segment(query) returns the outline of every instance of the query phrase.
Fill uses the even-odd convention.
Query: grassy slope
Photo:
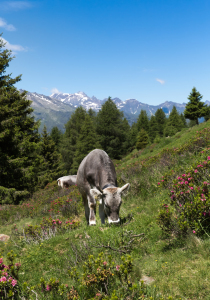
[[[131,190],[124,200],[121,210],[121,218],[125,218],[126,223],[129,219],[128,215],[132,214],[133,218],[127,225],[114,227],[100,225],[99,217],[97,215],[97,226],[87,228],[82,207],[80,216],[81,224],[77,229],[44,241],[36,245],[10,241],[6,244],[0,243],[0,252],[5,256],[8,251],[12,249],[17,253],[22,265],[21,278],[30,285],[38,284],[41,276],[47,279],[54,277],[59,278],[63,283],[72,284],[66,272],[73,264],[75,255],[71,245],[77,245],[78,249],[81,248],[80,255],[84,259],[88,254],[95,254],[104,250],[94,247],[100,243],[105,245],[109,243],[114,247],[121,245],[123,232],[132,230],[134,234],[144,233],[144,239],[136,239],[136,244],[131,253],[134,260],[134,277],[139,279],[143,276],[149,276],[155,280],[151,285],[151,289],[155,289],[165,296],[171,295],[177,299],[210,299],[210,287],[208,283],[210,276],[210,241],[208,237],[202,240],[191,234],[185,241],[173,239],[169,240],[162,233],[156,222],[160,203],[168,197],[168,191],[157,187],[157,183],[165,173],[173,168],[178,175],[184,171],[196,154],[186,152],[184,156],[179,155],[165,163],[158,158],[151,164],[151,157],[157,156],[165,148],[179,148],[198,132],[204,128],[210,128],[210,121],[183,131],[172,138],[162,140],[160,144],[150,146],[141,152],[134,151],[121,161],[116,162],[119,182],[121,186],[125,181],[131,183]],[[39,223],[44,213],[38,213],[32,218],[20,218],[14,221],[20,229],[25,225]],[[1,225],[0,233],[9,234],[13,224]],[[45,197],[46,203],[40,201],[40,206],[48,205],[47,193],[43,192],[35,199]],[[121,255],[110,250],[105,250],[107,254],[112,253],[118,262]],[[85,250],[85,243],[89,250]]]

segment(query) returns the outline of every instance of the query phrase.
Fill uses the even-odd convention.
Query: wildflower
[[[209,157],[208,155],[207,160],[210,160],[210,156]]]
[[[117,272],[118,270],[119,272],[120,267],[118,264],[116,267]]]
[[[194,235],[195,234],[195,230],[193,230]]]
[[[0,264],[3,263],[3,258],[0,258]]]
[[[179,204],[180,207],[183,205]]]
[[[17,284],[17,280],[13,279],[11,283],[13,287]]]
[[[1,279],[0,277],[0,282],[6,282],[6,277],[4,275]]]
[[[180,192],[181,196],[183,193],[184,192]]]
[[[103,265],[106,266],[107,264],[106,260],[105,262],[104,260]]]
[[[191,190],[193,190],[193,187],[190,187]]]
[[[196,169],[193,171],[196,173],[199,171]]]
[[[47,284],[46,290],[49,291],[50,290],[50,286],[48,285]]]

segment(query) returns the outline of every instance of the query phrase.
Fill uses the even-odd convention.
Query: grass
[[[114,260],[120,263],[120,258],[122,254],[102,246],[109,246],[114,249],[118,249],[129,242],[132,234],[144,234],[133,241],[130,252],[134,265],[132,280],[139,282],[143,276],[151,277],[155,280],[148,286],[148,293],[156,299],[161,296],[166,300],[169,295],[174,299],[210,299],[210,287],[208,283],[210,278],[210,240],[207,234],[201,238],[190,232],[185,238],[164,235],[157,223],[157,218],[161,202],[168,198],[168,187],[158,187],[158,181],[167,174],[172,179],[183,172],[197,157],[199,153],[206,145],[210,145],[208,133],[204,134],[205,128],[210,129],[210,121],[191,128],[183,130],[174,137],[162,139],[159,144],[149,146],[141,151],[134,151],[116,163],[118,179],[121,185],[127,182],[131,183],[130,193],[124,198],[121,210],[121,218],[125,222],[120,226],[101,225],[97,214],[97,226],[87,227],[82,205],[78,203],[78,216],[70,216],[81,222],[80,226],[75,229],[58,234],[47,240],[41,241],[37,244],[32,243],[27,244],[23,238],[19,239],[13,237],[6,243],[0,243],[0,252],[5,260],[7,252],[13,250],[17,255],[17,260],[21,262],[20,282],[26,281],[28,286],[34,286],[35,291],[41,277],[48,281],[52,276],[58,279],[63,283],[72,286],[73,282],[67,271],[76,265],[80,272],[89,254],[96,256],[103,251],[107,257],[111,253]],[[58,197],[65,199],[72,197],[78,201],[81,199],[75,187],[68,190],[62,190],[56,186],[56,182],[48,185],[45,189],[38,192],[33,196],[34,201],[29,201],[34,207],[32,214],[22,210],[14,206],[3,208],[8,210],[8,217],[1,225],[1,233],[10,235],[14,224],[20,229],[28,225],[39,224],[43,217],[53,216],[53,218],[61,217],[61,213],[49,211],[51,207],[51,201],[58,201]],[[200,144],[200,140],[191,148],[185,147],[190,140],[195,139],[196,134],[204,138],[205,143]],[[3,212],[0,209],[0,219]],[[32,300],[36,296],[32,294]]]

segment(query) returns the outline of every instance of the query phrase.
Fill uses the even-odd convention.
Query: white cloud
[[[4,43],[6,43],[4,47],[7,49],[12,50],[14,53],[18,51],[27,51],[27,49],[20,45],[18,45],[10,44],[8,41],[1,37],[1,39],[2,39]]]
[[[0,18],[0,27],[2,27],[9,31],[14,31],[17,29],[11,24],[7,24],[7,22],[2,18]]]
[[[27,1],[4,1],[0,4],[0,8],[6,10],[17,10],[26,9],[32,7],[32,3],[31,3]]]
[[[51,91],[52,94],[56,93],[60,93],[60,91],[56,88],[52,88]]]
[[[165,80],[160,79],[156,78],[156,81],[160,83],[161,85],[165,84]]]

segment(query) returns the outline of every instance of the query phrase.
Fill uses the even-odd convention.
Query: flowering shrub
[[[18,281],[18,274],[21,264],[19,263],[14,263],[15,256],[12,251],[7,254],[7,259],[9,260],[9,264],[5,265],[3,261],[3,258],[0,257],[0,299],[19,299],[18,296],[20,293],[20,289]]]
[[[41,240],[48,239],[52,236],[53,236],[57,233],[63,232],[77,228],[79,226],[80,222],[78,221],[67,219],[61,217],[59,220],[59,218],[53,219],[51,216],[48,218],[43,217],[43,218],[42,222],[38,225],[29,225],[24,228],[23,231],[18,229],[15,223],[12,229],[12,232],[15,237],[19,239],[23,237],[25,241],[29,243],[32,242],[38,242]]]
[[[165,232],[176,231],[181,234],[186,233],[190,228],[194,234],[201,235],[210,231],[209,222],[210,224],[210,184],[209,180],[210,172],[210,157],[209,152],[210,148],[207,148],[200,152],[199,161],[198,159],[187,169],[185,173],[177,177],[173,182],[170,192],[170,205],[165,203],[162,206],[158,217],[158,221],[160,225]],[[159,184],[165,185],[164,178]]]
[[[133,270],[133,266],[132,259],[130,255],[126,255],[121,257],[121,264],[117,264],[114,260],[111,255],[106,259],[104,253],[100,253],[95,259],[93,255],[90,255],[87,261],[83,266],[83,272],[81,275],[78,271],[76,267],[72,268],[69,272],[70,276],[75,282],[75,287],[78,292],[79,298],[69,298],[72,299],[99,299],[97,300],[108,299],[114,300],[123,299],[153,299],[153,297],[147,297],[147,290],[146,286],[142,283],[133,283],[131,279],[131,274]]]

